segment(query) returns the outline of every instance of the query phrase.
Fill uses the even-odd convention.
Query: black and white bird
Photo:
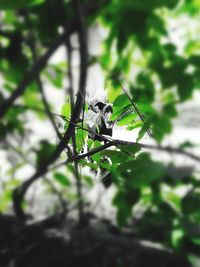
[[[103,141],[103,139],[99,136],[97,135],[103,135],[112,136],[113,130],[114,122],[110,120],[113,111],[112,106],[111,104],[96,100],[93,100],[93,101],[89,103],[89,106],[88,111],[85,116],[87,126],[90,131],[88,137],[94,140]]]

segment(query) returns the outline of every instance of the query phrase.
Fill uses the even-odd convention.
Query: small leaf
[[[130,131],[142,126],[143,124],[144,123],[140,120],[135,122],[126,128],[128,129],[126,130],[129,130]]]
[[[82,130],[83,129],[77,129],[75,139],[76,137],[76,141],[77,151],[81,151],[81,150],[83,147],[85,143],[85,140],[87,136],[87,132]]]
[[[61,173],[58,172],[54,173],[54,178],[60,185],[65,186],[70,186],[71,184],[68,178],[64,175]]]
[[[61,115],[66,117],[70,117],[71,109],[71,105],[69,103],[65,103],[62,107],[61,111]]]
[[[189,141],[185,141],[184,143],[180,144],[180,148],[183,149],[187,148],[191,148],[195,147],[195,145]]]
[[[143,125],[141,129],[138,134],[138,136],[136,140],[136,142],[139,142],[147,132],[149,129],[151,124],[151,120],[150,119],[148,120],[144,122],[143,121]]]
[[[129,104],[130,104],[130,102],[128,98],[125,94],[120,94],[122,95],[119,95],[116,99],[113,104],[113,109],[121,109]]]
[[[89,187],[92,187],[94,183],[93,184],[93,179],[89,176],[88,175],[84,175],[83,178],[86,182]]]
[[[107,91],[107,98],[109,102],[113,102],[121,93],[121,88],[119,87],[114,87],[112,83],[113,82],[108,81],[110,82],[106,82],[105,86]]]
[[[122,126],[130,124],[139,116],[135,113],[131,113],[125,116],[119,121],[117,125],[120,126]]]

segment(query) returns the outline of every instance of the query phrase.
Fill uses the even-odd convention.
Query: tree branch
[[[79,170],[78,161],[75,160],[74,163],[75,168],[74,173],[76,184],[77,193],[77,197],[78,201],[77,200],[78,213],[78,217],[79,225],[81,225],[84,219],[84,213],[82,199],[83,201],[82,192],[82,187],[81,178],[79,174]],[[74,95],[73,84],[72,65],[72,49],[71,45],[70,38],[67,38],[66,43],[67,56],[68,64],[68,74],[69,86],[69,90],[71,106],[71,114],[73,113],[74,109]],[[73,155],[76,156],[77,154],[76,140],[75,133],[76,129],[74,127],[74,131],[72,137]]]
[[[31,84],[46,65],[48,61],[52,54],[56,51],[59,46],[65,42],[67,36],[71,34],[75,31],[77,30],[77,17],[76,17],[70,21],[68,21],[67,26],[64,33],[62,35],[58,36],[56,40],[54,40],[54,41],[45,54],[38,59],[30,70],[24,76],[24,78],[17,87],[15,91],[0,105],[0,118],[2,118],[17,99],[23,94],[27,87],[27,86]],[[96,1],[91,1],[90,5],[86,5],[85,8],[85,15],[95,14],[100,11],[98,10],[101,8],[105,5],[109,3],[106,0],[99,3]],[[82,56],[83,63],[80,64],[86,65],[84,61],[88,60],[83,60],[84,57],[87,58],[87,54],[86,56]],[[83,81],[85,73],[83,72],[82,72],[82,78],[81,78]],[[83,35],[82,41],[84,41],[85,31],[83,30],[84,34]],[[85,49],[83,45],[81,50],[87,50],[87,48]],[[7,34],[3,32],[2,32],[2,34]],[[82,17],[81,20],[83,20]]]
[[[178,154],[189,157],[190,158],[195,161],[200,162],[200,157],[190,152],[183,150],[184,149],[168,146],[162,146],[145,144],[133,142],[124,141],[122,140],[117,140],[119,141],[118,145],[122,145],[122,141],[124,145],[132,145],[136,144],[141,145],[141,148],[153,150],[158,150],[169,153],[173,153]],[[93,134],[99,137],[103,140],[108,141],[112,141],[111,137],[108,138],[93,131],[81,126],[77,124],[73,124],[78,128],[83,129],[83,130]],[[30,109],[28,108],[41,112],[45,112],[45,111],[41,109],[36,107],[36,108],[25,106],[18,105],[14,107],[16,107]],[[55,113],[51,113],[55,116],[61,117],[64,120],[68,122],[70,122],[70,120],[66,117]]]
[[[86,35],[86,31],[82,7],[81,9],[81,4],[77,1],[75,1],[75,15],[77,19],[78,17],[77,24],[77,29],[79,34],[80,52],[80,68],[79,89],[77,95],[77,99],[75,105],[74,110],[71,117],[69,125],[63,138],[58,145],[54,153],[41,164],[33,175],[20,186],[14,190],[13,195],[13,207],[17,217],[22,220],[26,220],[26,215],[25,215],[21,205],[23,199],[26,192],[33,182],[37,180],[39,177],[44,175],[48,170],[48,166],[50,166],[53,162],[57,160],[61,153],[65,148],[72,136],[75,128],[76,123],[79,119],[83,104],[85,93],[86,81],[87,77],[88,55]]]
[[[27,87],[29,85],[36,79],[38,75],[46,65],[48,60],[57,49],[64,41],[66,37],[69,33],[70,28],[67,28],[64,33],[65,34],[60,35],[51,45],[44,55],[39,58],[33,65],[29,72],[25,74],[24,78],[13,93],[0,105],[0,118],[2,118],[13,104],[17,98],[18,98],[23,94]]]

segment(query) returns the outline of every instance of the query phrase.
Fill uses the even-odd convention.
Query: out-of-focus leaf
[[[124,179],[128,179],[129,183],[134,187],[135,187],[139,188],[149,184],[158,179],[162,178],[162,176],[164,172],[164,167],[161,163],[151,160],[148,154],[144,153],[141,153],[135,160],[131,160],[121,164],[117,169],[117,171],[121,174]]]
[[[83,147],[85,143],[85,140],[87,136],[87,132],[82,130],[83,129],[77,129],[76,134],[76,142],[77,150],[80,151],[81,151],[81,150]]]
[[[135,144],[131,145],[127,145],[119,146],[124,151],[131,153],[131,155],[135,154],[140,151],[141,148],[139,144]]]
[[[150,128],[151,122],[150,118],[149,120],[148,120],[144,122],[143,123],[142,127],[138,134],[138,136],[136,140],[138,143],[140,141]]]
[[[187,148],[191,148],[195,146],[194,144],[189,141],[187,141],[183,143],[180,145],[180,148],[184,149]]]
[[[60,185],[65,186],[70,186],[71,184],[69,179],[63,174],[59,172],[55,172],[57,173],[54,173],[54,178]]]
[[[110,158],[113,164],[114,164],[126,161],[127,157],[128,159],[127,155],[124,155],[121,151],[111,150],[106,150],[100,153],[101,156],[106,156]]]
[[[65,103],[62,107],[61,111],[61,115],[66,117],[69,118],[70,117],[71,109],[71,105],[69,103]]]
[[[157,114],[153,117],[152,122],[152,129],[153,135],[156,140],[156,141],[160,143],[165,135],[170,133],[172,129],[172,125],[170,120],[168,116],[161,114]]]
[[[175,105],[171,103],[172,104],[166,104],[163,108],[163,110],[164,114],[165,114],[169,117],[173,118],[177,116],[178,113],[177,112]]]
[[[84,175],[83,178],[89,187],[92,187],[94,184],[92,177],[87,175]]]
[[[45,0],[19,0],[21,1],[17,0],[1,0],[0,3],[0,9],[4,10],[11,9],[15,9],[31,7],[31,6],[38,5],[42,4]]]
[[[140,198],[140,191],[137,189],[129,189],[122,191],[118,191],[113,200],[113,205],[117,207],[117,222],[119,226],[124,226],[131,215],[132,213],[132,207],[137,203]]]
[[[192,94],[194,87],[194,83],[192,75],[188,74],[184,74],[180,79],[178,85],[178,91],[180,98],[181,101],[184,101],[188,99],[192,96]]]
[[[113,102],[121,93],[121,88],[118,86],[115,87],[111,81],[107,81],[109,82],[106,82],[105,86],[107,93],[107,98],[109,102]]]
[[[183,213],[188,215],[191,214],[195,213],[199,211],[200,201],[200,194],[198,194],[194,192],[189,192],[182,200],[182,207]]]
[[[42,140],[40,143],[40,146],[38,150],[37,149],[36,162],[37,166],[40,166],[40,164],[45,164],[46,160],[47,162],[50,156],[51,156],[55,149],[55,145],[54,145],[50,143],[46,140]]]

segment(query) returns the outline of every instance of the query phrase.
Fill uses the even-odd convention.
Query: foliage
[[[11,103],[0,123],[0,135],[1,149],[5,156],[9,171],[1,174],[2,183],[0,211],[7,212],[11,206],[13,188],[27,180],[19,176],[28,166],[41,172],[41,177],[48,175],[55,187],[60,186],[64,197],[71,203],[78,201],[87,202],[87,193],[80,197],[80,187],[75,198],[75,186],[91,189],[95,187],[94,173],[110,173],[105,179],[111,179],[108,183],[115,191],[112,204],[116,211],[116,223],[122,228],[128,225],[134,232],[136,237],[150,240],[171,248],[188,257],[199,257],[200,237],[199,227],[200,219],[199,205],[200,199],[198,174],[193,173],[185,174],[180,179],[168,173],[168,163],[156,161],[151,154],[144,152],[139,142],[149,134],[159,149],[167,135],[173,131],[173,123],[178,114],[178,106],[192,98],[194,92],[200,89],[200,62],[198,33],[199,29],[198,21],[200,12],[200,3],[195,0],[153,0],[123,0],[97,1],[89,11],[90,1],[81,1],[85,9],[87,29],[97,24],[106,31],[106,37],[102,42],[102,51],[94,58],[89,52],[88,59],[91,69],[96,63],[100,66],[104,75],[107,98],[113,107],[112,121],[116,123],[116,127],[123,127],[128,132],[136,133],[137,137],[132,145],[121,142],[118,145],[99,150],[104,143],[88,139],[87,127],[84,117],[88,107],[83,102],[83,113],[70,123],[75,108],[73,101],[78,99],[78,93],[67,91],[65,86],[74,87],[70,82],[70,71],[71,65],[69,55],[73,56],[73,48],[69,49],[70,35],[78,32],[77,17],[74,13],[73,1],[59,0],[42,0],[6,1],[0,1],[1,16],[3,20],[0,32],[0,78],[2,89],[0,93],[0,108],[4,105],[5,101],[17,91],[18,86],[28,85],[21,96]],[[60,132],[61,138],[66,139],[66,133],[72,123],[76,124],[73,130],[73,134],[63,153],[57,153],[61,160],[69,160],[67,167],[63,170],[55,170],[56,162],[55,152],[59,145],[48,137],[35,141],[34,137],[35,133],[29,120],[39,121],[44,129],[48,120],[55,122],[59,117],[65,127]],[[41,64],[36,59],[41,57],[64,31],[65,24],[71,26],[64,41],[68,52],[68,59],[57,62],[47,60],[41,69],[37,68],[30,83],[26,83],[34,64]],[[196,37],[186,33],[181,52],[178,43],[171,37],[170,20],[180,21],[184,16],[186,21],[194,21]],[[57,107],[52,99],[56,95],[62,94],[63,105]],[[196,147],[188,142],[179,146],[182,152]],[[84,154],[86,146],[93,154],[76,161],[76,156]],[[49,108],[45,102],[45,94],[49,103]],[[89,175],[83,172],[90,169]],[[31,176],[27,172],[25,177]]]

